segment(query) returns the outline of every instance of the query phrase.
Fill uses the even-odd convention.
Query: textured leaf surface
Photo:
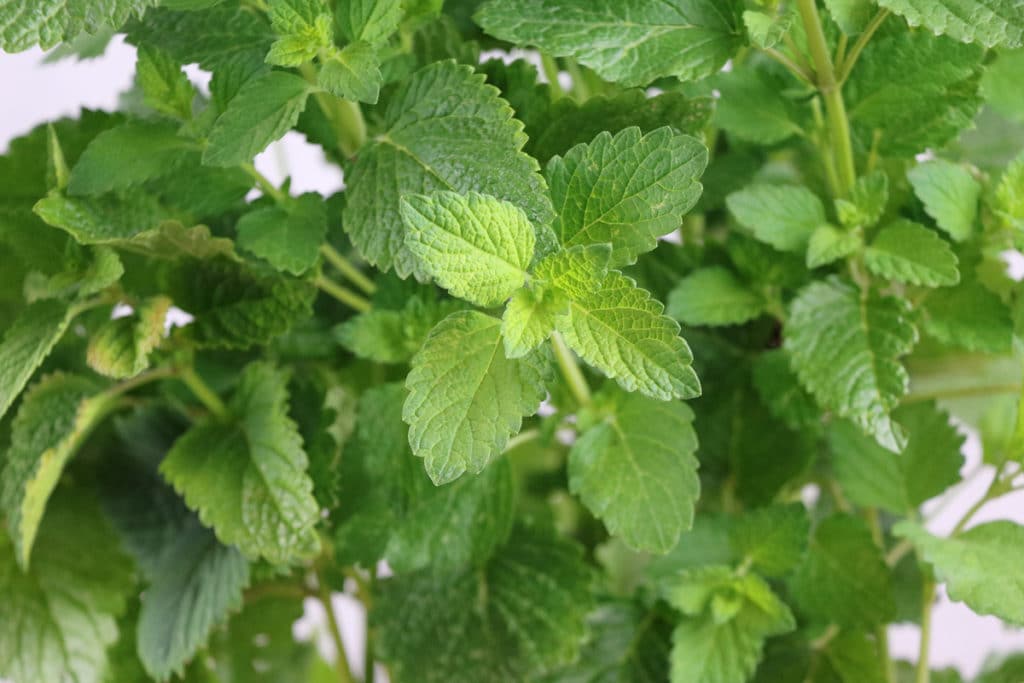
[[[156,0],[29,0],[0,0],[0,49],[9,52],[19,52],[36,45],[44,49],[48,49],[85,31],[94,33],[102,29],[118,28],[133,15],[141,15],[147,8],[156,4]]]
[[[372,44],[383,42],[396,31],[402,18],[402,0],[345,0],[336,10],[338,24],[348,41],[365,41]]]
[[[591,572],[575,544],[535,529],[519,528],[484,568],[439,576],[427,571],[388,580],[380,585],[380,597],[373,614],[380,634],[379,646],[381,659],[388,663],[397,678],[433,683],[502,683],[512,680],[531,680],[541,672],[575,659],[585,631],[585,618],[592,600],[590,593]]]
[[[383,79],[380,69],[380,61],[375,48],[368,43],[360,41],[352,43],[337,51],[323,63],[318,80],[319,84],[336,97],[373,104],[378,101],[380,87]]]
[[[944,539],[933,536],[920,526],[910,521],[902,521],[896,527],[893,533],[911,541],[923,558],[933,566],[938,580],[946,582],[950,599],[964,602],[978,614],[991,614],[1017,625],[1024,623],[1024,584],[1018,571],[1020,554],[1024,548],[1024,527],[1009,521],[999,521],[982,524],[956,536]]]
[[[327,230],[327,208],[320,196],[314,193],[308,193],[297,198],[286,207],[267,207],[245,214],[236,225],[238,246],[264,259],[277,269],[299,276],[315,264]]]
[[[481,7],[475,18],[485,31],[503,40],[536,47],[553,56],[570,57],[593,69],[604,79],[630,86],[643,86],[660,77],[675,76],[683,80],[696,80],[717,72],[741,44],[743,31],[739,3],[731,1],[691,0],[652,4],[641,0],[560,0],[553,2],[538,0],[492,0]]]
[[[860,519],[846,515],[834,515],[821,522],[815,530],[808,554],[792,581],[792,591],[797,604],[810,617],[848,627],[865,627],[887,622],[893,617],[895,606],[893,600],[890,575],[879,548],[875,545],[868,527]]]
[[[525,288],[518,290],[509,301],[502,317],[501,334],[504,342],[506,355],[510,358],[521,358],[538,347],[548,338],[555,329],[557,317],[568,312],[569,300],[560,290],[541,285],[537,287]]]
[[[958,259],[948,244],[933,231],[915,222],[901,219],[884,227],[876,236],[864,253],[865,264],[873,274],[903,283],[935,287],[955,285],[959,282]]]
[[[978,202],[981,192],[981,186],[965,167],[943,160],[935,160],[912,168],[907,175],[916,194],[924,204],[926,212],[955,240],[962,241],[971,235],[978,210]]]
[[[900,431],[888,415],[908,388],[908,374],[898,359],[910,351],[917,340],[917,332],[906,316],[908,306],[904,300],[870,294],[863,298],[855,286],[834,277],[807,286],[791,304],[785,346],[791,355],[793,367],[803,384],[815,397],[819,404],[853,421],[887,448],[896,452],[901,448],[903,439]]]
[[[196,149],[195,144],[176,135],[176,127],[172,124],[156,122],[131,122],[103,132],[92,141],[73,168],[69,179],[68,193],[72,195],[94,195],[116,190],[126,189],[174,172],[177,165]]]
[[[6,331],[0,343],[0,418],[4,415],[27,384],[34,372],[49,354],[69,325],[72,315],[67,305],[57,300],[42,300],[27,307]]]
[[[24,574],[16,563],[14,549],[6,534],[0,534],[0,602],[4,607],[4,617],[0,622],[0,675],[15,681],[73,681],[77,683],[102,683],[107,665],[106,648],[118,639],[116,618],[123,610],[134,583],[130,560],[122,554],[117,539],[94,502],[71,490],[61,490],[55,498],[39,531],[31,571]]]
[[[598,423],[584,431],[575,442],[569,456],[569,487],[592,513],[604,522],[610,534],[622,538],[625,543],[636,550],[663,553],[675,546],[681,533],[691,527],[700,487],[696,461],[697,437],[692,425],[693,412],[682,402],[662,402],[637,394],[628,394],[613,386],[600,400],[606,412]]]
[[[267,363],[255,362],[243,371],[238,388],[231,402],[229,419],[224,421],[212,417],[198,424],[176,442],[161,466],[161,473],[199,514],[205,525],[212,526],[223,544],[237,545],[248,557],[262,557],[272,562],[283,563],[316,547],[317,541],[312,529],[319,518],[319,509],[312,495],[313,484],[306,472],[308,460],[295,424],[287,414],[286,375]]]
[[[528,267],[533,258],[535,238],[533,227],[522,210],[511,203],[476,193],[461,195],[451,192],[437,192],[430,195],[408,195],[402,198],[401,212],[406,228],[405,246],[417,262],[418,270],[428,274],[454,295],[481,306],[489,307],[501,304],[524,284]]]
[[[951,347],[991,353],[1009,353],[1013,343],[1014,328],[1009,309],[997,295],[971,277],[955,287],[932,292],[922,305],[924,313],[922,327],[926,334]]]
[[[344,228],[367,261],[386,270],[393,266],[402,278],[414,273],[424,279],[405,243],[405,233],[400,214],[400,198],[409,194],[446,190],[462,193],[475,191],[511,202],[523,210],[534,225],[548,224],[553,215],[544,182],[534,161],[520,151],[527,140],[509,105],[469,67],[447,62],[439,62],[418,71],[390,98],[384,119],[384,134],[364,147],[346,179],[348,200],[344,214]]]
[[[612,246],[611,266],[615,267],[635,262],[637,256],[654,248],[657,237],[672,231],[680,225],[682,216],[695,205],[702,191],[699,179],[707,164],[707,149],[691,136],[675,134],[668,128],[659,128],[644,136],[638,127],[630,127],[616,134],[600,133],[591,143],[574,147],[563,157],[551,158],[545,170],[557,216],[553,227],[564,247],[609,242]]]
[[[89,341],[87,352],[87,361],[90,368],[103,375],[117,379],[133,377],[149,367],[149,354],[158,346],[164,335],[165,320],[172,301],[166,297],[158,296],[140,303],[131,315],[112,320],[99,329]]]
[[[814,230],[826,222],[824,208],[820,200],[808,189],[795,186],[754,185],[728,196],[726,205],[738,222],[752,232],[756,238],[782,251],[798,251],[804,248]]]
[[[248,163],[269,144],[281,137],[294,126],[305,107],[310,90],[309,84],[298,76],[284,72],[272,71],[246,82],[221,116],[217,120],[209,136],[208,144],[202,160],[208,165],[225,167]]]
[[[192,115],[192,108],[197,92],[180,65],[174,58],[164,51],[146,46],[141,46],[137,52],[135,85],[141,90],[144,104],[154,110],[179,119],[189,119]]]
[[[847,257],[856,252],[862,247],[862,238],[855,233],[839,229],[831,225],[825,224],[815,229],[810,236],[807,249],[806,262],[808,268],[815,268],[826,265]]]
[[[729,540],[734,553],[763,575],[775,577],[785,575],[799,564],[807,548],[810,531],[810,520],[806,510],[801,504],[767,506],[747,512],[729,527]]]
[[[740,324],[756,318],[764,311],[766,303],[761,296],[747,287],[727,269],[718,265],[700,269],[682,279],[669,295],[667,311],[670,316],[687,325],[707,325],[711,326]]]
[[[358,356],[382,363],[399,363],[409,361],[421,347],[429,332],[448,315],[466,307],[462,302],[451,300],[433,300],[426,297],[412,296],[401,310],[374,309],[356,316],[334,329],[334,336],[342,345]]]
[[[691,365],[693,356],[686,342],[680,337],[678,323],[662,314],[664,307],[630,279],[613,270],[597,288],[573,301],[568,315],[558,318],[558,328],[571,348],[587,362],[617,381],[626,391],[639,391],[656,399],[691,398],[700,395],[700,383]]]
[[[718,74],[712,80],[715,88],[720,94],[712,121],[719,127],[735,138],[764,145],[779,143],[803,131],[795,119],[794,108],[781,92],[780,82],[762,71],[751,68],[735,68],[731,71]]]
[[[409,440],[415,455],[424,458],[427,472],[436,485],[452,481],[466,472],[478,473],[504,449],[509,437],[519,431],[523,417],[536,411],[545,394],[544,377],[546,363],[535,355],[519,360],[505,358],[500,332],[500,321],[475,311],[453,313],[434,329],[413,361],[406,385],[410,393],[403,409],[403,419],[410,425]]]
[[[880,5],[906,18],[911,27],[922,25],[937,34],[944,34],[965,42],[979,42],[987,47],[999,46],[1018,47],[1024,44],[1024,7],[1019,0],[879,0]]]

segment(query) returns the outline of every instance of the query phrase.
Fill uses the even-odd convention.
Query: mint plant
[[[117,112],[92,111],[43,125],[9,144],[0,172],[0,676],[15,682],[371,683],[381,667],[395,683],[466,682],[875,683],[964,681],[955,670],[931,671],[931,612],[939,586],[976,612],[1024,626],[1024,527],[975,519],[988,503],[1024,487],[1021,285],[1009,276],[1005,252],[1024,248],[1024,4],[1017,0],[78,0],[0,0],[0,49],[59,48],[62,55],[93,54],[117,31],[137,48],[136,78]],[[272,183],[254,167],[254,156],[295,130],[344,171],[345,188],[327,197]],[[361,601],[368,615],[364,652],[345,641],[329,599],[340,590]],[[335,658],[291,637],[308,600],[323,602]],[[888,625],[919,624],[920,656],[904,662],[890,656]],[[1023,654],[992,659],[976,683],[1021,681]],[[931,517],[953,500],[966,510],[950,533],[937,533]],[[981,434],[983,463],[964,474],[965,428]],[[980,499],[963,501],[960,481],[980,474],[990,483]],[[213,75],[208,88],[197,88],[182,68],[192,64]]]

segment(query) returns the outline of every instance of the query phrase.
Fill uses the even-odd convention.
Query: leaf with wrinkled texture
[[[326,234],[328,221],[327,208],[320,196],[314,193],[308,193],[296,198],[284,206],[262,208],[243,215],[236,226],[239,247],[265,260],[277,269],[300,276],[316,263],[321,245]]]
[[[83,32],[93,33],[106,28],[118,29],[131,16],[139,16],[148,8],[156,4],[156,0],[29,0],[0,0],[0,49],[9,52],[19,52],[36,45],[46,50]]]
[[[708,325],[712,326],[741,324],[757,317],[765,311],[767,303],[759,294],[746,286],[727,269],[717,266],[700,269],[682,279],[669,295],[667,311],[670,316],[687,325]]]
[[[959,281],[958,259],[949,245],[935,232],[920,224],[901,219],[882,228],[864,252],[865,265],[874,274],[899,282],[933,287],[956,285]]]
[[[815,229],[826,223],[824,207],[819,199],[808,189],[795,186],[754,185],[727,196],[727,207],[739,223],[751,231],[756,238],[782,251],[797,251],[804,248]]]
[[[32,377],[33,373],[42,363],[65,332],[75,311],[64,303],[56,300],[42,300],[27,307],[6,331],[0,343],[0,418],[4,415]]]
[[[978,210],[977,206],[981,191],[981,186],[973,177],[968,170],[956,164],[942,160],[936,160],[914,167],[908,172],[907,176],[917,195],[923,202],[927,213],[955,240],[962,241],[968,238],[973,229]]]
[[[987,47],[1001,46],[1008,47],[1018,47],[1024,44],[1024,14],[1019,0],[878,0],[880,5],[905,18],[912,27],[922,25],[937,34],[944,34],[968,43],[977,41]]]

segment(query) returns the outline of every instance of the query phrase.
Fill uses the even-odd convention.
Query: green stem
[[[839,82],[841,86],[849,77],[862,52],[875,33],[882,25],[890,13],[888,9],[880,9],[879,11],[861,34],[857,41],[844,59],[840,62],[839,75]]]
[[[910,393],[902,399],[901,404],[909,404],[936,400],[1015,393],[1020,392],[1021,386],[1014,384],[1007,384],[1003,385],[973,386],[916,393]]]
[[[551,87],[550,90],[552,100],[558,100],[566,95],[560,84],[559,77],[559,69],[557,63],[554,58],[545,53],[541,53],[541,63],[543,72]]]
[[[815,0],[796,0],[807,36],[808,44],[815,66],[816,84],[825,104],[830,139],[838,174],[839,185],[838,194],[842,197],[848,196],[856,180],[856,174],[848,119],[840,85],[837,80],[817,8]]]
[[[583,102],[589,99],[591,93],[585,76],[574,59],[570,58],[566,60],[566,70],[572,79],[572,91],[578,101]]]
[[[879,657],[883,663],[885,672],[885,680],[889,683],[894,683],[896,679],[895,666],[889,651],[888,633],[885,624],[880,624],[875,630],[875,635],[878,646]],[[886,550],[877,508],[867,508],[864,513],[870,528],[873,541],[882,552]]]
[[[574,355],[558,332],[554,332],[551,338],[552,346],[560,369],[573,395],[580,406],[588,406],[592,400],[589,386],[577,363]]]
[[[335,662],[339,683],[355,683],[348,661],[339,624],[336,617],[331,599],[331,592],[319,574],[317,578],[319,585],[319,598],[324,607],[327,616],[330,634],[334,643],[337,654]]]
[[[316,69],[310,62],[299,66],[300,73],[311,85],[315,86],[314,97],[337,136],[339,149],[345,158],[353,158],[366,141],[367,131],[364,117],[358,103],[334,96],[320,88]]]
[[[786,68],[799,80],[808,84],[813,84],[813,78],[812,74],[805,70],[798,64],[783,53],[773,48],[767,48],[763,50],[764,54],[771,58]]]
[[[193,368],[189,367],[181,370],[177,376],[186,385],[195,396],[212,414],[221,419],[227,418],[228,413],[227,407],[220,398],[199,376]]]
[[[525,430],[508,440],[505,447],[504,452],[509,452],[523,444],[528,443],[537,439],[540,437],[540,430],[536,429],[528,429],[530,430]]]
[[[936,586],[935,581],[930,578],[925,581],[923,588],[923,598],[919,652],[915,675],[915,683],[929,683],[930,677],[930,643],[932,619],[932,609],[935,598]]]
[[[342,303],[360,312],[366,312],[371,310],[372,306],[371,302],[350,289],[344,287],[321,275],[315,279],[315,285],[326,293]]]
[[[142,373],[124,381],[108,389],[106,393],[111,396],[119,396],[124,394],[141,386],[157,380],[171,378],[178,374],[176,369],[171,366],[162,366]]]
[[[367,277],[337,250],[329,244],[323,244],[320,248],[321,253],[338,271],[366,294],[371,295],[375,293],[377,288],[374,282]]]
[[[241,168],[252,177],[259,188],[264,194],[271,197],[275,202],[280,203],[286,200],[287,196],[262,174],[251,163],[241,164]]]

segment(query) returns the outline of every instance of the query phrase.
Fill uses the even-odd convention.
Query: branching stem
[[[552,345],[559,367],[573,395],[581,407],[589,405],[591,401],[591,392],[587,381],[577,363],[574,355],[558,332],[554,332],[551,337]]]
[[[331,245],[326,243],[320,246],[320,251],[327,261],[333,266],[345,277],[361,290],[368,295],[372,295],[376,292],[377,288],[374,282],[365,275],[346,258]]]
[[[193,368],[189,367],[181,369],[177,376],[190,390],[194,395],[212,414],[221,419],[228,417],[228,411],[226,406],[220,398],[200,377]]]
[[[351,290],[336,283],[323,275],[320,275],[314,280],[317,287],[332,297],[344,304],[360,312],[366,312],[372,309],[372,305],[370,301]]]

